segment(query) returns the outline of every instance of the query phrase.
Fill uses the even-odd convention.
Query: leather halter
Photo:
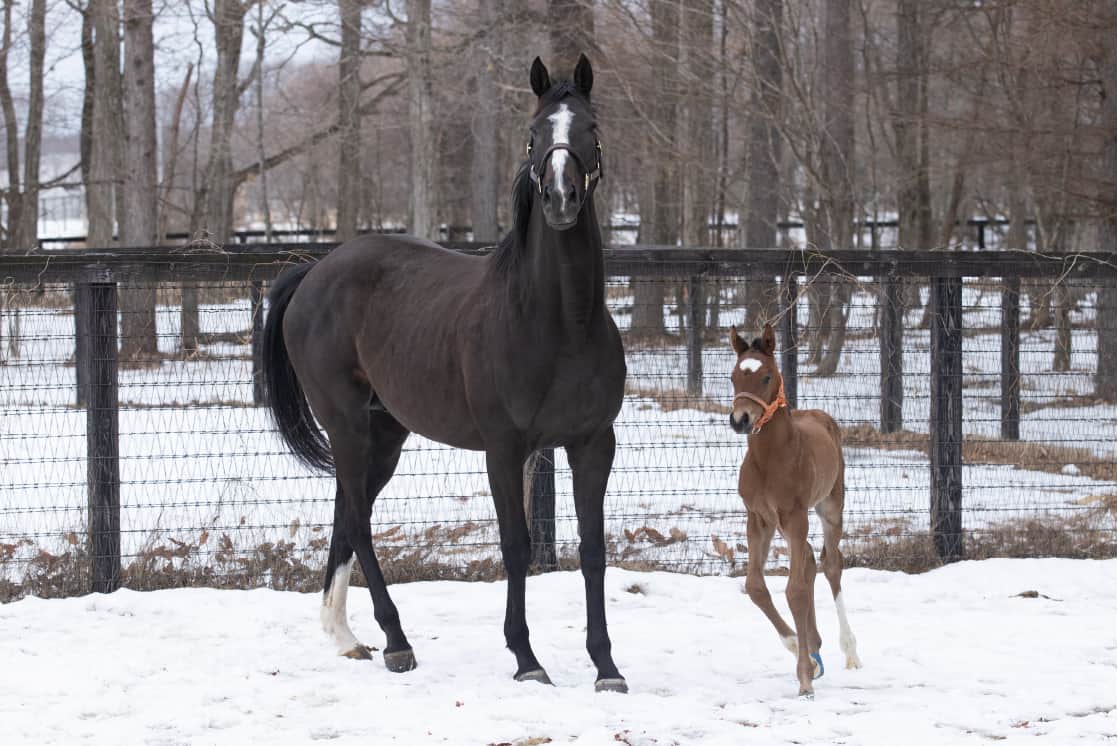
[[[570,153],[579,167],[584,173],[584,192],[589,191],[591,183],[602,178],[602,150],[600,140],[595,140],[596,157],[597,161],[593,170],[586,171],[581,159],[575,150],[567,143],[555,143],[545,151],[541,159],[542,171],[537,171],[535,165],[531,160],[533,151],[531,141],[526,145],[526,153],[529,159],[529,178],[536,185],[538,193],[542,194],[542,182],[551,154],[559,150],[565,150]]]
[[[776,374],[779,378],[779,386],[776,398],[770,403],[749,392],[740,392],[735,394],[733,402],[736,406],[739,399],[747,399],[763,407],[763,416],[757,420],[750,434],[755,435],[759,433],[764,425],[768,423],[779,409],[788,405],[785,396],[783,377],[778,373]]]

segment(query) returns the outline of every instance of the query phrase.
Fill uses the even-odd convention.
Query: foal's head
[[[783,402],[783,380],[777,368],[773,355],[775,348],[775,336],[771,324],[766,324],[760,338],[755,338],[751,344],[740,335],[735,327],[731,327],[730,335],[732,347],[738,357],[731,375],[735,395],[729,422],[734,431],[742,434],[759,432]]]
[[[594,112],[590,102],[593,74],[590,61],[581,54],[571,81],[552,81],[544,64],[537,56],[532,65],[530,75],[531,86],[538,98],[538,107],[530,126],[527,153],[530,181],[541,202],[543,214],[548,225],[554,230],[567,230],[575,225],[582,207],[601,175],[601,151]]]

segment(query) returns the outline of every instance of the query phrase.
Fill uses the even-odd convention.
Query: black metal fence
[[[619,448],[606,505],[611,562],[698,572],[740,572],[745,565],[744,512],[735,485],[746,442],[727,427],[730,323],[753,332],[765,318],[777,324],[788,398],[796,407],[826,409],[843,426],[847,468],[846,545],[848,563],[915,569],[946,560],[994,555],[1113,556],[1115,543],[1115,258],[1113,254],[1039,255],[1033,253],[846,251],[824,255],[792,250],[706,250],[632,246],[609,251],[607,303],[624,336],[629,370],[626,402],[617,424]],[[317,586],[328,543],[333,481],[305,471],[284,451],[260,402],[258,345],[267,283],[286,266],[328,252],[324,243],[197,250],[44,251],[24,256],[0,256],[0,350],[0,597],[198,583],[309,589]],[[374,507],[374,537],[390,577],[490,577],[499,572],[496,526],[481,456],[411,437],[395,477]],[[541,453],[529,484],[535,556],[541,566],[574,563],[577,533],[564,454]],[[777,541],[770,564],[785,565],[784,547]]]

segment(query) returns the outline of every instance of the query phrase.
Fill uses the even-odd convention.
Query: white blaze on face
[[[574,114],[565,103],[561,103],[556,111],[547,118],[553,125],[551,141],[552,145],[564,144],[569,146],[570,128],[573,121]],[[562,187],[559,181],[569,155],[567,150],[562,148],[553,151],[550,157],[553,183],[553,188],[557,194],[561,194]]]
[[[747,358],[740,361],[739,368],[744,372],[757,372],[762,366],[762,362],[754,358]]]

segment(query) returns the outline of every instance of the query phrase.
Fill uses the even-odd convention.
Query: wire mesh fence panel
[[[864,273],[876,258],[851,267],[836,261],[781,274],[694,255],[685,266],[612,260],[605,301],[624,338],[628,371],[625,400],[615,425],[618,447],[604,507],[610,563],[708,573],[736,573],[744,570],[746,514],[736,484],[748,441],[729,427],[732,324],[750,339],[771,321],[794,407],[827,411],[841,426],[846,464],[845,552],[848,563],[914,569],[938,562],[931,526],[934,479],[929,460],[947,431],[930,427],[946,375],[955,375],[961,407],[958,452],[958,517],[962,556],[1019,555],[1114,556],[1115,536],[1114,278],[1061,274],[958,277],[956,297],[958,372],[940,364],[952,351],[932,341],[953,315],[934,300],[933,267],[910,267],[903,277]],[[259,339],[269,272],[216,277],[175,266],[158,275],[138,273],[113,282],[115,425],[118,429],[120,582],[139,589],[188,584],[320,588],[333,515],[334,478],[309,472],[285,451],[261,399]],[[89,388],[105,339],[85,317],[108,313],[83,297],[91,285],[76,274],[72,279],[7,283],[3,295],[0,389],[0,596],[71,594],[90,590],[96,493],[90,486],[94,433],[101,400]],[[373,539],[389,579],[444,577],[489,578],[501,573],[498,536],[483,454],[458,450],[412,435],[373,512]],[[577,529],[569,468],[561,448],[555,452],[555,550],[562,567],[577,563]],[[778,537],[767,564],[786,567],[787,550]],[[821,527],[813,516],[809,538],[821,547]]]

